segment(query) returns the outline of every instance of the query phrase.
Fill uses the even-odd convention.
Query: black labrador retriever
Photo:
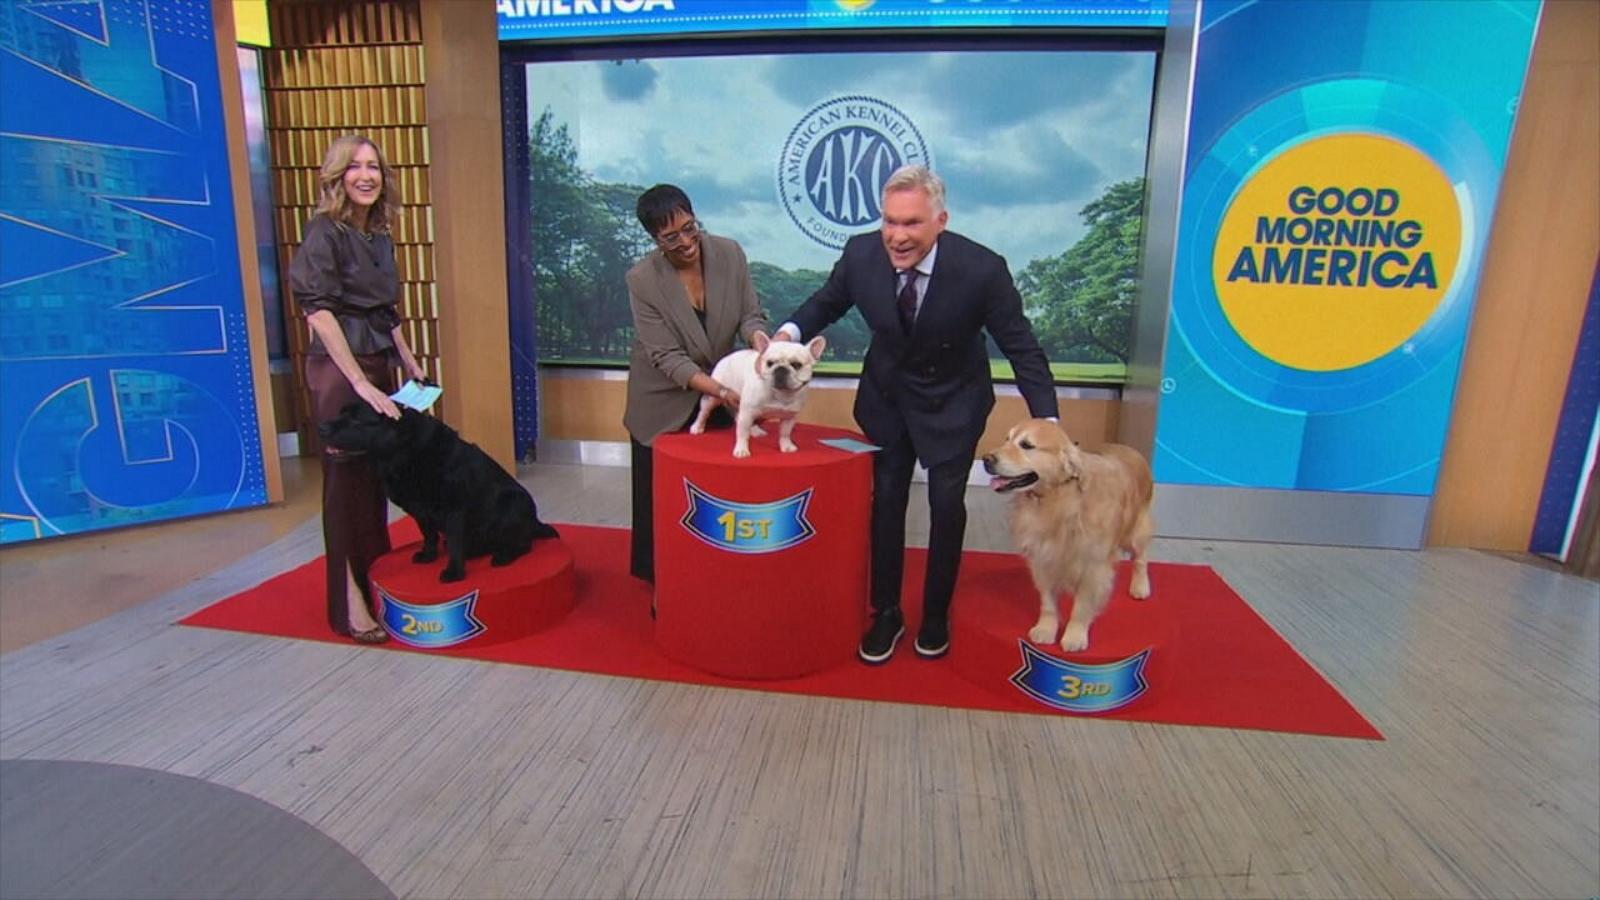
[[[504,567],[529,551],[535,539],[559,537],[557,530],[539,519],[535,502],[527,490],[477,446],[462,439],[455,430],[432,416],[402,406],[400,420],[390,419],[364,402],[352,402],[337,417],[322,424],[318,430],[326,445],[345,451],[365,453],[381,477],[389,499],[419,523],[424,543],[412,561],[425,564],[438,558],[441,531],[450,557],[439,579],[448,583],[465,578],[465,559],[492,554],[492,565]]]

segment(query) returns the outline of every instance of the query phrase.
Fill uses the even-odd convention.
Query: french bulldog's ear
[[[826,341],[823,336],[819,335],[811,340],[807,345],[807,349],[811,357],[814,361],[820,359],[826,347]]]
[[[770,336],[764,331],[756,330],[752,336],[752,347],[759,353],[764,353],[771,342]]]

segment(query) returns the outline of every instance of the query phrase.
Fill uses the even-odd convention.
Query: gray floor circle
[[[309,824],[262,800],[200,779],[129,766],[52,760],[0,760],[0,898],[6,900],[163,898],[167,900],[254,898],[394,898],[394,894],[356,856]]]

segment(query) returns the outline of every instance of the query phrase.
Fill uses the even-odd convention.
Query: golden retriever
[[[1138,450],[1110,443],[1099,452],[1081,451],[1058,424],[1044,419],[1032,419],[1012,427],[1004,443],[982,457],[994,491],[1012,494],[1011,524],[1014,541],[1028,563],[1042,603],[1039,618],[1028,634],[1029,640],[1043,645],[1055,641],[1059,622],[1056,595],[1064,590],[1074,595],[1073,611],[1059,642],[1062,650],[1073,653],[1088,648],[1090,624],[1110,600],[1115,565],[1123,550],[1132,554],[1134,567],[1130,593],[1137,600],[1151,595],[1145,554],[1154,530],[1152,514],[1153,481],[1150,467]]]

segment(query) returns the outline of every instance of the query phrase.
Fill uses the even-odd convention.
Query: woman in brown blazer
[[[720,396],[729,407],[736,407],[738,397],[708,375],[717,360],[735,350],[739,338],[749,344],[755,331],[769,328],[756,294],[743,250],[735,241],[704,232],[696,219],[689,198],[677,187],[662,183],[641,194],[636,210],[639,221],[658,246],[626,274],[636,336],[632,347],[624,424],[630,434],[632,453],[632,575],[654,582],[651,446],[658,435],[683,429],[695,417],[701,395]]]

